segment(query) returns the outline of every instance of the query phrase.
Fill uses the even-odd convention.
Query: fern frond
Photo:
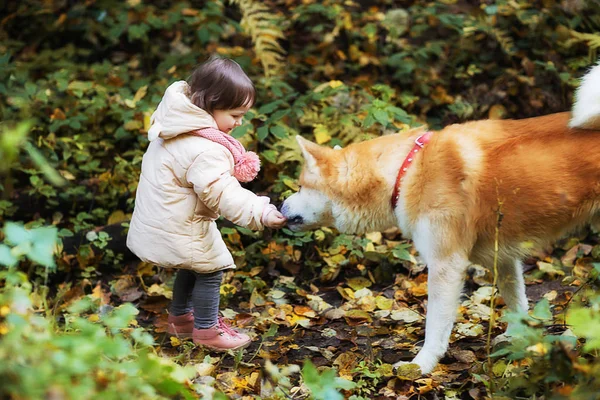
[[[570,33],[573,39],[570,43],[585,42],[589,49],[589,53],[590,61],[594,62],[597,58],[597,52],[600,47],[600,33],[581,33],[570,29]]]
[[[280,27],[281,23],[281,19],[266,6],[257,0],[229,0],[229,2],[238,6],[242,14],[240,24],[242,28],[252,39],[255,53],[262,64],[265,76],[272,76],[277,75],[282,71],[285,64],[285,52],[278,41],[278,39],[284,39],[284,34]]]
[[[501,29],[493,28],[491,32],[493,36],[507,55],[514,55],[515,51],[514,40],[510,37],[509,33]]]
[[[463,29],[463,37],[467,38],[476,34],[474,33],[480,32],[484,33],[494,38],[498,43],[502,49],[507,55],[511,56],[516,53],[514,41],[507,31],[494,27],[487,18],[479,17],[478,18],[467,21]]]

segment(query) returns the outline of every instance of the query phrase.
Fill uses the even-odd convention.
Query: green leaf
[[[386,126],[388,125],[389,121],[389,116],[387,112],[388,111],[378,109],[373,112],[373,116],[381,125]]]
[[[283,103],[280,99],[270,103],[268,103],[260,107],[258,111],[261,114],[269,114],[275,110],[279,107],[279,105]]]
[[[268,136],[269,130],[267,125],[264,125],[257,129],[257,136],[259,140],[261,142]]]
[[[11,254],[11,249],[7,246],[3,244],[0,244],[0,264],[10,267],[14,266],[18,263],[18,259]]]
[[[247,123],[237,127],[230,132],[231,136],[238,139],[244,136],[253,126],[252,124],[248,123]]]
[[[15,223],[11,222],[7,222],[4,229],[4,233],[6,236],[6,241],[10,244],[17,246],[31,240],[31,233],[20,224]]]
[[[568,314],[568,319],[569,323],[572,327],[573,332],[577,335],[586,339],[586,343],[584,349],[587,351],[600,350],[600,313],[594,311],[593,309],[584,307],[578,307],[571,310]]]
[[[544,298],[538,302],[535,306],[532,315],[535,318],[541,320],[552,320],[552,314],[550,309],[550,305],[548,299]]]
[[[288,135],[286,129],[279,125],[273,125],[272,127],[271,125],[270,131],[272,134],[278,138],[282,139],[287,137]]]

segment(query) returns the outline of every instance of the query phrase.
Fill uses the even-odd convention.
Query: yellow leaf
[[[507,367],[507,364],[502,360],[499,361],[493,365],[492,369],[494,374],[494,376],[503,376],[504,373]]]
[[[5,306],[0,307],[0,316],[4,317],[10,313],[10,308],[8,306],[4,305]]]
[[[394,300],[392,299],[387,298],[383,296],[377,296],[375,300],[376,300],[376,304],[378,309],[383,310],[391,310],[393,306]]]
[[[327,127],[326,127],[322,124],[316,124],[314,128],[314,131],[315,139],[318,144],[323,144],[331,140],[331,136],[329,134]]]
[[[354,290],[356,291],[364,288],[372,286],[372,282],[366,278],[362,277],[352,277],[354,278],[349,278],[347,281],[348,286],[349,286]]]
[[[144,112],[143,115],[143,129],[146,133],[150,128],[151,124],[151,117],[152,113],[150,112]]]
[[[329,82],[329,86],[334,89],[339,87],[342,86],[343,86],[343,82],[342,82],[338,80],[334,80]]]
[[[125,129],[130,131],[133,130],[141,129],[142,128],[142,124],[140,121],[134,120],[130,120],[125,123],[124,126]]]
[[[336,289],[345,300],[353,300],[354,298],[354,291],[351,290],[353,289],[347,288],[342,288],[341,286],[337,286]]]
[[[92,290],[92,292],[91,296],[94,298],[99,299],[101,300],[101,304],[108,304],[110,295],[103,293],[100,282],[98,283],[96,287]]]
[[[371,295],[367,295],[365,296],[361,296],[357,302],[357,304],[361,310],[368,311],[374,311],[376,308],[376,302],[375,298]],[[361,289],[361,291],[368,291],[368,289]],[[356,292],[357,295],[360,292]]]
[[[339,355],[332,364],[338,366],[340,377],[350,380],[352,380],[353,371],[356,367],[358,363],[357,355],[351,352],[346,352]]]
[[[100,319],[98,315],[97,314],[93,314],[89,316],[88,319],[91,322],[98,322]]]
[[[155,273],[154,269],[155,269],[153,264],[148,263],[144,262],[138,263],[137,272],[140,277],[147,276],[153,276]]]
[[[310,319],[309,319],[305,317],[294,314],[290,314],[292,315],[286,315],[286,321],[293,327],[297,325],[299,325],[307,329],[310,325]]]
[[[73,174],[66,170],[59,170],[59,173],[66,179],[71,181],[76,179],[76,178]]]
[[[299,187],[296,181],[292,179],[288,178],[284,178],[283,181],[284,184],[291,189],[295,191],[299,191]]]
[[[169,299],[172,299],[172,291],[162,286],[155,283],[155,284],[151,285],[147,290],[148,295],[153,296],[163,296]]]
[[[236,292],[237,294],[237,289],[234,285],[230,284],[222,284],[220,287],[220,294],[224,296],[230,296],[235,294]]]
[[[383,236],[381,232],[373,232],[365,234],[365,237],[375,244],[381,244],[382,242]]]
[[[536,345],[530,346],[526,348],[527,351],[534,354],[535,355],[540,356],[544,355],[549,351],[543,343],[537,343]]]
[[[488,112],[488,118],[491,119],[500,119],[504,118],[507,114],[507,112],[504,106],[500,104],[497,104],[492,106]]]
[[[136,92],[134,96],[133,101],[136,103],[142,99],[147,93],[148,86],[146,85],[141,87],[136,91]]]
[[[109,217],[107,222],[109,225],[119,223],[127,220],[127,218],[124,212],[120,210],[115,210]]]
[[[397,367],[396,374],[397,377],[402,380],[414,380],[420,378],[422,374],[420,368],[417,364],[409,363],[404,363]]]
[[[177,337],[173,336],[170,337],[170,342],[173,347],[177,347],[181,345],[181,341]]]
[[[346,312],[345,316],[344,316],[347,321],[349,325],[355,325],[366,322],[368,323],[372,322],[372,318],[371,317],[366,311],[360,310],[350,310]]]

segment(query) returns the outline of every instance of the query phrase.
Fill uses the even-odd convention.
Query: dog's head
[[[288,220],[289,228],[296,231],[310,230],[323,226],[332,226],[345,233],[361,233],[389,228],[394,225],[393,216],[387,191],[381,193],[386,184],[377,168],[372,147],[366,142],[351,145],[343,149],[338,147],[333,149],[315,144],[299,136],[297,137],[305,162],[299,180],[300,190],[284,201],[281,211]]]

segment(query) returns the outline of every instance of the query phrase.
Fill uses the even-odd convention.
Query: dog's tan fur
[[[301,191],[287,199],[282,208],[293,229],[308,229],[321,225],[333,225],[342,232],[359,233],[399,226],[405,237],[413,237],[415,246],[427,264],[429,296],[425,345],[414,360],[425,373],[431,371],[446,350],[466,269],[471,262],[491,267],[494,255],[494,243],[499,209],[503,215],[500,231],[498,259],[500,291],[509,307],[524,311],[527,305],[520,261],[533,248],[544,246],[598,217],[600,208],[600,66],[593,69],[584,79],[573,117],[568,112],[520,120],[485,120],[452,125],[434,133],[428,145],[415,156],[401,184],[398,205],[392,210],[391,196],[399,168],[423,129],[383,137],[335,150],[298,138],[306,161],[300,180]]]

